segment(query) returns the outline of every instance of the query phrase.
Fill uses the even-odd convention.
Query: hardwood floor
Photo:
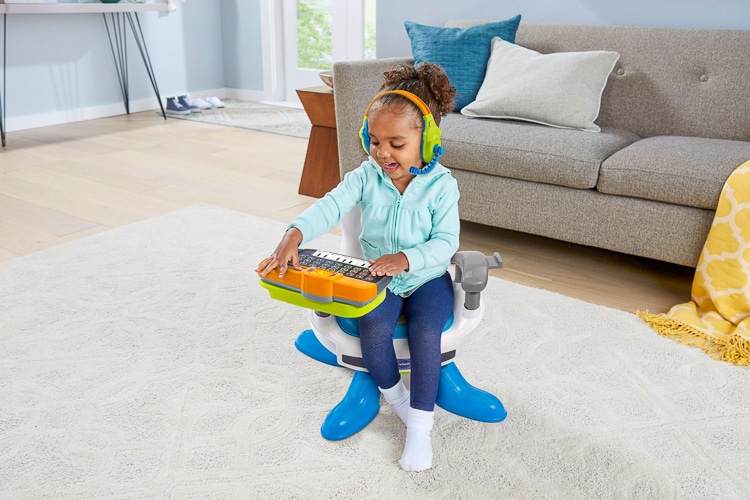
[[[200,202],[204,202],[287,223],[316,199],[296,194],[308,140],[176,119],[164,120],[153,111],[128,115],[8,133],[7,147],[0,154],[0,262]],[[674,304],[689,300],[693,269],[468,223],[462,224],[462,248],[501,253],[506,268],[491,272],[498,277],[630,312],[639,309],[662,313]],[[269,252],[280,235],[269,235]]]

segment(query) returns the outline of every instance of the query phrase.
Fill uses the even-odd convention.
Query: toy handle
[[[491,256],[487,256],[480,252],[476,251],[463,251],[455,253],[450,262],[456,265],[454,282],[460,283],[465,293],[464,307],[468,310],[474,310],[478,308],[480,304],[480,294],[485,288],[487,284],[489,273],[489,269],[502,268],[503,264],[501,256],[496,252]]]

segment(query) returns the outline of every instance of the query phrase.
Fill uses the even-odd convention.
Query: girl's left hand
[[[369,260],[370,265],[371,263],[370,271],[373,276],[394,276],[409,269],[409,263],[407,257],[402,253],[400,252],[396,254],[387,254],[382,256],[375,260]]]

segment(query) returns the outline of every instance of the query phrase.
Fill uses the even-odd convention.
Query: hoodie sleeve
[[[409,272],[417,271],[436,266],[448,265],[451,258],[459,248],[460,223],[458,207],[459,194],[457,183],[453,177],[446,176],[445,186],[441,194],[437,199],[432,212],[432,228],[429,239],[424,243],[401,251],[406,255],[409,262]]]
[[[309,207],[290,224],[288,228],[295,227],[301,231],[303,239],[301,244],[305,244],[321,236],[340,222],[341,218],[352,209],[361,201],[366,173],[361,165],[356,169],[347,173],[337,187],[332,190]]]

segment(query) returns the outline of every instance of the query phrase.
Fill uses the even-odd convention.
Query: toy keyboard
[[[301,272],[289,266],[283,279],[279,278],[278,267],[261,279],[261,285],[268,290],[273,298],[297,305],[344,317],[357,317],[367,313],[382,302],[385,290],[392,278],[387,276],[371,276],[369,262],[353,257],[316,249],[301,249],[298,254]]]

